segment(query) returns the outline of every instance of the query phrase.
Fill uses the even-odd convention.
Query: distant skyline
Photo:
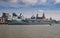
[[[43,16],[42,15],[44,12],[47,18],[52,17],[53,19],[60,20],[60,0],[0,0],[0,16],[1,16],[3,12],[12,13],[14,12],[19,15],[20,13],[24,13],[22,14],[26,17],[29,17],[33,15],[34,14],[35,16],[38,12],[39,16]]]

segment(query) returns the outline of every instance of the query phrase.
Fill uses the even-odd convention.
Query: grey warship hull
[[[50,26],[51,22],[50,21],[46,21],[40,22],[42,21],[38,22],[26,22],[22,21],[10,20],[9,22],[8,20],[8,25],[45,25],[49,24]]]
[[[46,25],[51,23],[8,23],[8,25]]]
[[[49,19],[45,18],[44,12],[42,17],[37,16],[39,15],[38,14],[35,16],[37,17],[33,16],[30,18],[24,18],[21,13],[20,16],[16,16],[16,14],[13,14],[13,18],[8,18],[7,20],[7,24],[12,25],[41,25],[50,24],[54,24],[55,23],[52,19],[52,18]]]

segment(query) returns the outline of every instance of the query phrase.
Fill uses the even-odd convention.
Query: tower
[[[38,12],[36,15],[36,20],[38,17]]]
[[[42,17],[44,20],[45,16],[45,15],[44,12]]]

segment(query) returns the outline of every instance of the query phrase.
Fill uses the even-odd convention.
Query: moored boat
[[[50,24],[50,25],[55,23],[55,21],[50,18],[51,19],[46,19],[44,13],[42,17],[38,17],[38,13],[35,18],[33,15],[32,17],[28,19],[27,17],[27,19],[23,19],[21,15],[20,14],[20,18],[15,19],[17,18],[13,19],[8,19],[7,22],[8,24],[13,25],[38,25],[42,24],[40,25]]]

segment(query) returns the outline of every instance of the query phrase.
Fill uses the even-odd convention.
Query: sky
[[[43,16],[42,15],[44,12],[47,19],[48,18],[52,17],[53,19],[60,20],[60,0],[0,0],[0,15],[1,17],[3,12],[4,12],[12,14],[12,13],[16,13],[18,16],[21,12],[25,17],[31,17],[29,16],[36,15],[38,12],[39,16]]]

